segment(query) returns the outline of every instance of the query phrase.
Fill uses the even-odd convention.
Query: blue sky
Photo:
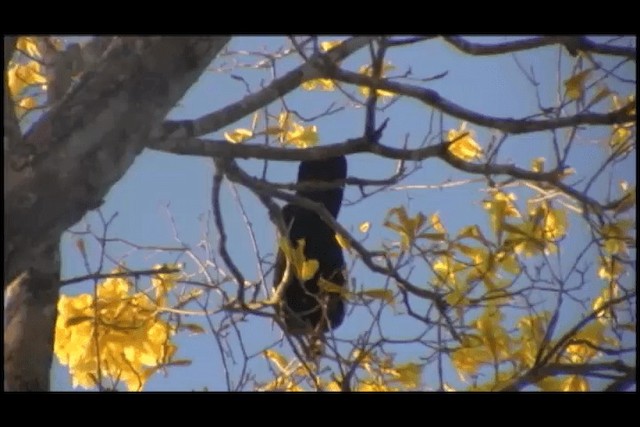
[[[145,149],[126,174],[110,191],[101,210],[106,218],[118,214],[110,226],[108,235],[146,246],[180,246],[173,232],[199,256],[206,256],[197,246],[209,227],[208,242],[215,247],[217,241],[211,221],[211,178],[214,169],[212,159],[167,154]],[[410,68],[413,77],[423,78],[447,72],[446,77],[423,84],[449,100],[470,109],[492,116],[520,118],[538,113],[535,89],[522,73],[511,55],[476,57],[466,56],[437,39],[409,47],[392,49],[386,58],[397,68],[389,75],[401,75]],[[364,243],[370,249],[379,249],[383,240],[393,240],[394,234],[382,226],[387,210],[405,204],[410,215],[439,213],[448,232],[455,233],[464,225],[478,224],[489,234],[487,217],[482,208],[484,182],[443,189],[388,190],[353,205],[347,203],[358,198],[358,190],[350,186],[345,193],[345,205],[338,220],[357,237],[365,237],[356,229],[361,222],[370,221],[372,225]],[[179,347],[178,357],[192,359],[192,366],[171,368],[167,376],[157,375],[147,384],[146,390],[218,390],[226,388],[218,349],[212,334],[195,335],[179,334],[175,340]],[[247,95],[244,84],[217,70],[227,58],[218,58],[171,113],[169,119],[192,119],[216,110]],[[409,147],[417,147],[429,130],[431,110],[413,99],[401,98],[377,117],[379,122],[388,117],[390,121],[381,142],[396,147],[403,145],[407,134]],[[517,58],[525,68],[534,70],[543,106],[556,105],[558,85],[570,75],[576,60],[563,53],[560,66],[556,47],[518,53]],[[258,280],[257,260],[240,210],[227,181],[223,188],[221,202],[227,234],[233,236],[228,250],[247,280]],[[508,139],[497,160],[528,168],[533,158],[554,156],[549,133],[534,133]],[[348,106],[344,111],[313,121],[319,128],[321,145],[339,142],[362,135],[364,109]],[[610,131],[604,127],[581,134],[569,163],[577,172],[577,177],[591,176],[608,152],[599,140]],[[244,188],[236,188],[252,225],[261,255],[273,253],[275,248],[275,229],[259,201]],[[437,159],[429,159],[421,163],[419,170],[399,185],[433,185],[475,177],[461,173]],[[299,89],[285,97],[287,105],[307,117],[319,114],[333,102],[349,102],[338,92],[309,92]],[[131,269],[145,269],[157,263],[177,261],[176,254],[145,250],[139,251],[115,242],[107,247],[107,252],[114,260],[123,260]],[[258,354],[278,339],[279,331],[266,320],[251,318],[250,322],[239,324],[249,353]],[[365,154],[349,155],[349,176],[376,179],[390,176],[395,171],[395,162]],[[617,182],[624,179],[635,185],[636,167],[634,155],[616,167],[614,176],[603,175],[589,195],[604,201],[608,190],[618,191]],[[574,258],[589,237],[587,228],[581,219],[572,214],[570,220],[569,238],[564,242],[559,267]],[[70,234],[65,234],[62,241],[62,277],[66,279],[87,273]],[[286,44],[286,39],[277,37],[237,37],[230,42],[229,49],[235,51],[272,51]],[[394,337],[409,336],[417,330],[414,322],[386,307],[383,311],[383,329]],[[340,337],[354,341],[368,325],[364,310],[358,307],[335,333]],[[277,182],[291,182],[296,178],[297,162],[273,162],[268,163],[267,178]],[[237,68],[231,74],[242,76],[255,91],[271,80],[270,71],[263,69]],[[384,277],[370,273],[359,263],[352,275],[359,287],[375,288],[384,286]],[[419,360],[424,350],[414,345],[398,345],[391,348],[398,361]],[[72,390],[67,370],[55,361],[52,376],[54,390]],[[90,212],[72,229],[80,230],[89,225],[94,232],[102,233],[98,213]],[[258,356],[252,360],[252,371],[260,381],[269,378],[268,362]],[[343,67],[354,70],[370,61],[365,49],[343,62]],[[242,160],[239,164],[251,175],[260,176],[265,162],[257,160]],[[476,133],[476,140],[485,148],[495,132],[469,125]],[[277,71],[280,76],[299,63],[299,59],[293,56],[278,62]],[[576,321],[581,312],[576,304],[567,304],[562,322]],[[591,281],[585,289],[585,297],[597,294],[601,287],[592,266]],[[426,388],[436,388],[435,366],[427,365],[424,372]],[[624,96],[635,92],[635,86],[614,81],[609,87]],[[210,136],[221,139],[223,132],[239,127],[250,127],[252,117],[247,117]],[[424,283],[430,274],[424,266],[417,266],[411,277],[414,283]],[[92,284],[66,286],[62,292],[71,294],[91,292]],[[630,62],[617,70],[620,75],[635,79],[635,65]],[[98,265],[98,247],[93,242],[88,245],[92,270]],[[443,131],[459,127],[461,121],[444,116]],[[256,63],[260,57],[237,55],[241,63]],[[270,115],[279,113],[282,105],[278,101],[268,107]],[[505,37],[479,37],[478,42],[504,41]],[[448,370],[447,380],[458,387],[455,373]],[[520,209],[524,208],[526,192],[518,191]],[[181,260],[192,272],[195,264],[184,256]],[[432,139],[440,130],[438,117],[431,132]],[[285,346],[274,349],[289,356],[290,350]],[[206,324],[203,318],[191,317],[189,321]],[[600,111],[609,108],[610,101],[602,101]],[[239,372],[239,366],[231,366],[232,374]],[[352,87],[344,87],[350,93],[358,92]],[[635,281],[635,273],[626,280]],[[113,268],[107,261],[106,270]]]

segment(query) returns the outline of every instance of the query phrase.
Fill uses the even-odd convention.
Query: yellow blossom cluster
[[[159,274],[153,280],[154,294],[151,298],[146,292],[136,292],[133,285],[126,277],[111,277],[97,285],[94,295],[84,294],[73,296],[61,295],[58,304],[58,316],[56,322],[54,352],[61,364],[68,366],[74,387],[90,388],[102,385],[105,379],[111,379],[114,383],[123,382],[130,391],[141,390],[151,375],[164,365],[170,362],[176,351],[176,346],[170,341],[175,329],[170,324],[161,318],[159,308],[166,303],[167,292],[175,283],[175,275]],[[120,268],[113,273],[121,273]]]

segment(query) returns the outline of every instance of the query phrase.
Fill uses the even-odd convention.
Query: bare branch
[[[630,114],[632,106],[628,105],[618,110],[606,114],[588,113],[581,113],[571,116],[540,120],[501,118],[484,115],[458,105],[444,98],[432,89],[396,82],[383,78],[377,79],[361,74],[341,69],[337,67],[331,67],[326,70],[326,78],[332,78],[343,82],[361,86],[368,86],[373,89],[381,89],[389,91],[416,99],[429,106],[459,119],[490,128],[497,129],[509,134],[521,134],[584,125],[605,126],[635,121],[637,116]]]
[[[238,301],[243,307],[245,303],[244,296],[245,280],[240,271],[231,258],[226,248],[227,236],[223,225],[220,204],[220,195],[221,183],[225,166],[222,161],[217,160],[215,164],[216,166],[216,170],[213,178],[212,195],[212,206],[217,230],[219,234],[219,251],[222,258],[234,277],[238,285],[237,298]]]
[[[177,154],[233,158],[257,158],[269,160],[291,161],[314,160],[355,153],[370,152],[390,159],[420,161],[432,157],[438,157],[455,168],[466,172],[485,176],[490,175],[507,175],[515,178],[537,182],[542,182],[550,184],[578,201],[582,204],[598,212],[615,208],[620,201],[617,201],[604,205],[561,181],[562,171],[536,172],[510,165],[492,164],[481,164],[466,162],[452,155],[446,148],[451,142],[447,142],[416,149],[402,149],[390,147],[371,140],[365,137],[349,139],[343,143],[314,147],[303,150],[280,148],[251,144],[234,144],[219,140],[207,140],[191,138],[187,139],[170,139],[159,141],[154,141],[152,148]]]
[[[304,82],[320,77],[319,66],[326,62],[338,62],[369,43],[372,38],[368,37],[355,37],[346,41],[325,54],[319,53],[312,56],[309,61],[296,68],[285,75],[272,81],[269,86],[255,93],[248,95],[239,101],[193,121],[168,121],[164,123],[162,129],[153,134],[153,138],[190,137],[204,135],[218,130],[268,105],[272,102],[297,88]]]
[[[160,274],[181,273],[180,269],[171,268],[164,266],[162,268],[150,270],[130,270],[118,272],[101,274],[101,273],[90,274],[60,281],[59,284],[60,287],[72,284],[80,283],[88,280],[97,281],[105,279],[124,277],[130,277],[137,278],[145,276],[152,276]]]
[[[575,55],[578,50],[606,55],[621,56],[635,60],[636,58],[636,49],[597,43],[591,41],[585,37],[562,36],[544,37],[538,37],[521,40],[517,40],[494,44],[483,44],[471,42],[461,37],[455,36],[443,37],[443,39],[461,51],[468,54],[475,55],[496,55],[516,52],[543,47],[556,44],[564,45],[571,54]]]

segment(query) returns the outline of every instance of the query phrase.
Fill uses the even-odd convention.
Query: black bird
[[[282,211],[285,224],[289,231],[288,236],[292,248],[296,248],[299,239],[305,239],[304,255],[306,259],[316,259],[320,266],[314,276],[303,283],[295,277],[294,271],[290,272],[284,295],[278,308],[278,312],[283,318],[289,333],[298,334],[320,331],[324,332],[337,327],[342,323],[345,312],[344,302],[339,294],[334,292],[327,293],[319,288],[317,280],[321,277],[342,288],[345,284],[344,261],[342,250],[335,237],[335,232],[314,212],[293,204],[287,204]],[[324,160],[300,162],[297,183],[308,182],[329,182],[346,178],[347,170],[347,163],[344,155]],[[296,191],[298,195],[323,204],[335,219],[338,215],[341,205],[344,191],[343,186],[326,190],[314,190]],[[286,257],[280,248],[276,258],[274,278],[274,289],[280,284],[286,268]]]

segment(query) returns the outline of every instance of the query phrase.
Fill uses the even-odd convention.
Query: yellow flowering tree
[[[10,390],[61,389],[139,391],[159,389],[253,391],[553,391],[631,390],[636,387],[636,40],[631,37],[515,37],[397,36],[232,38],[228,37],[86,37],[6,36],[5,41],[5,389]],[[279,295],[273,282],[274,252],[283,251],[288,273],[305,282],[322,270],[317,242],[335,239],[343,249],[345,287],[321,278],[318,288],[339,295],[346,307],[343,325],[320,336],[286,333],[278,316]],[[344,184],[344,201],[336,220],[313,208],[327,223],[321,239],[279,239],[291,225],[283,222],[281,208],[284,203],[301,204],[300,194],[312,191],[293,184],[298,162],[346,155],[349,175],[344,183],[309,182],[320,192]],[[160,225],[151,206],[165,205]],[[120,181],[132,164],[138,169]]]
[[[96,286],[94,295],[84,294],[73,296],[62,295],[58,302],[58,315],[56,324],[54,352],[61,364],[68,366],[74,387],[92,388],[97,387],[103,388],[110,382],[112,389],[122,382],[129,391],[141,391],[151,375],[168,366],[189,363],[174,358],[177,348],[172,339],[178,328],[176,324],[164,319],[168,293],[176,284],[177,274],[159,273],[152,278],[152,287],[148,292],[135,291],[134,285],[126,276],[108,278]],[[125,273],[124,269],[119,268],[113,271],[114,276]],[[163,265],[154,267],[161,270]]]

